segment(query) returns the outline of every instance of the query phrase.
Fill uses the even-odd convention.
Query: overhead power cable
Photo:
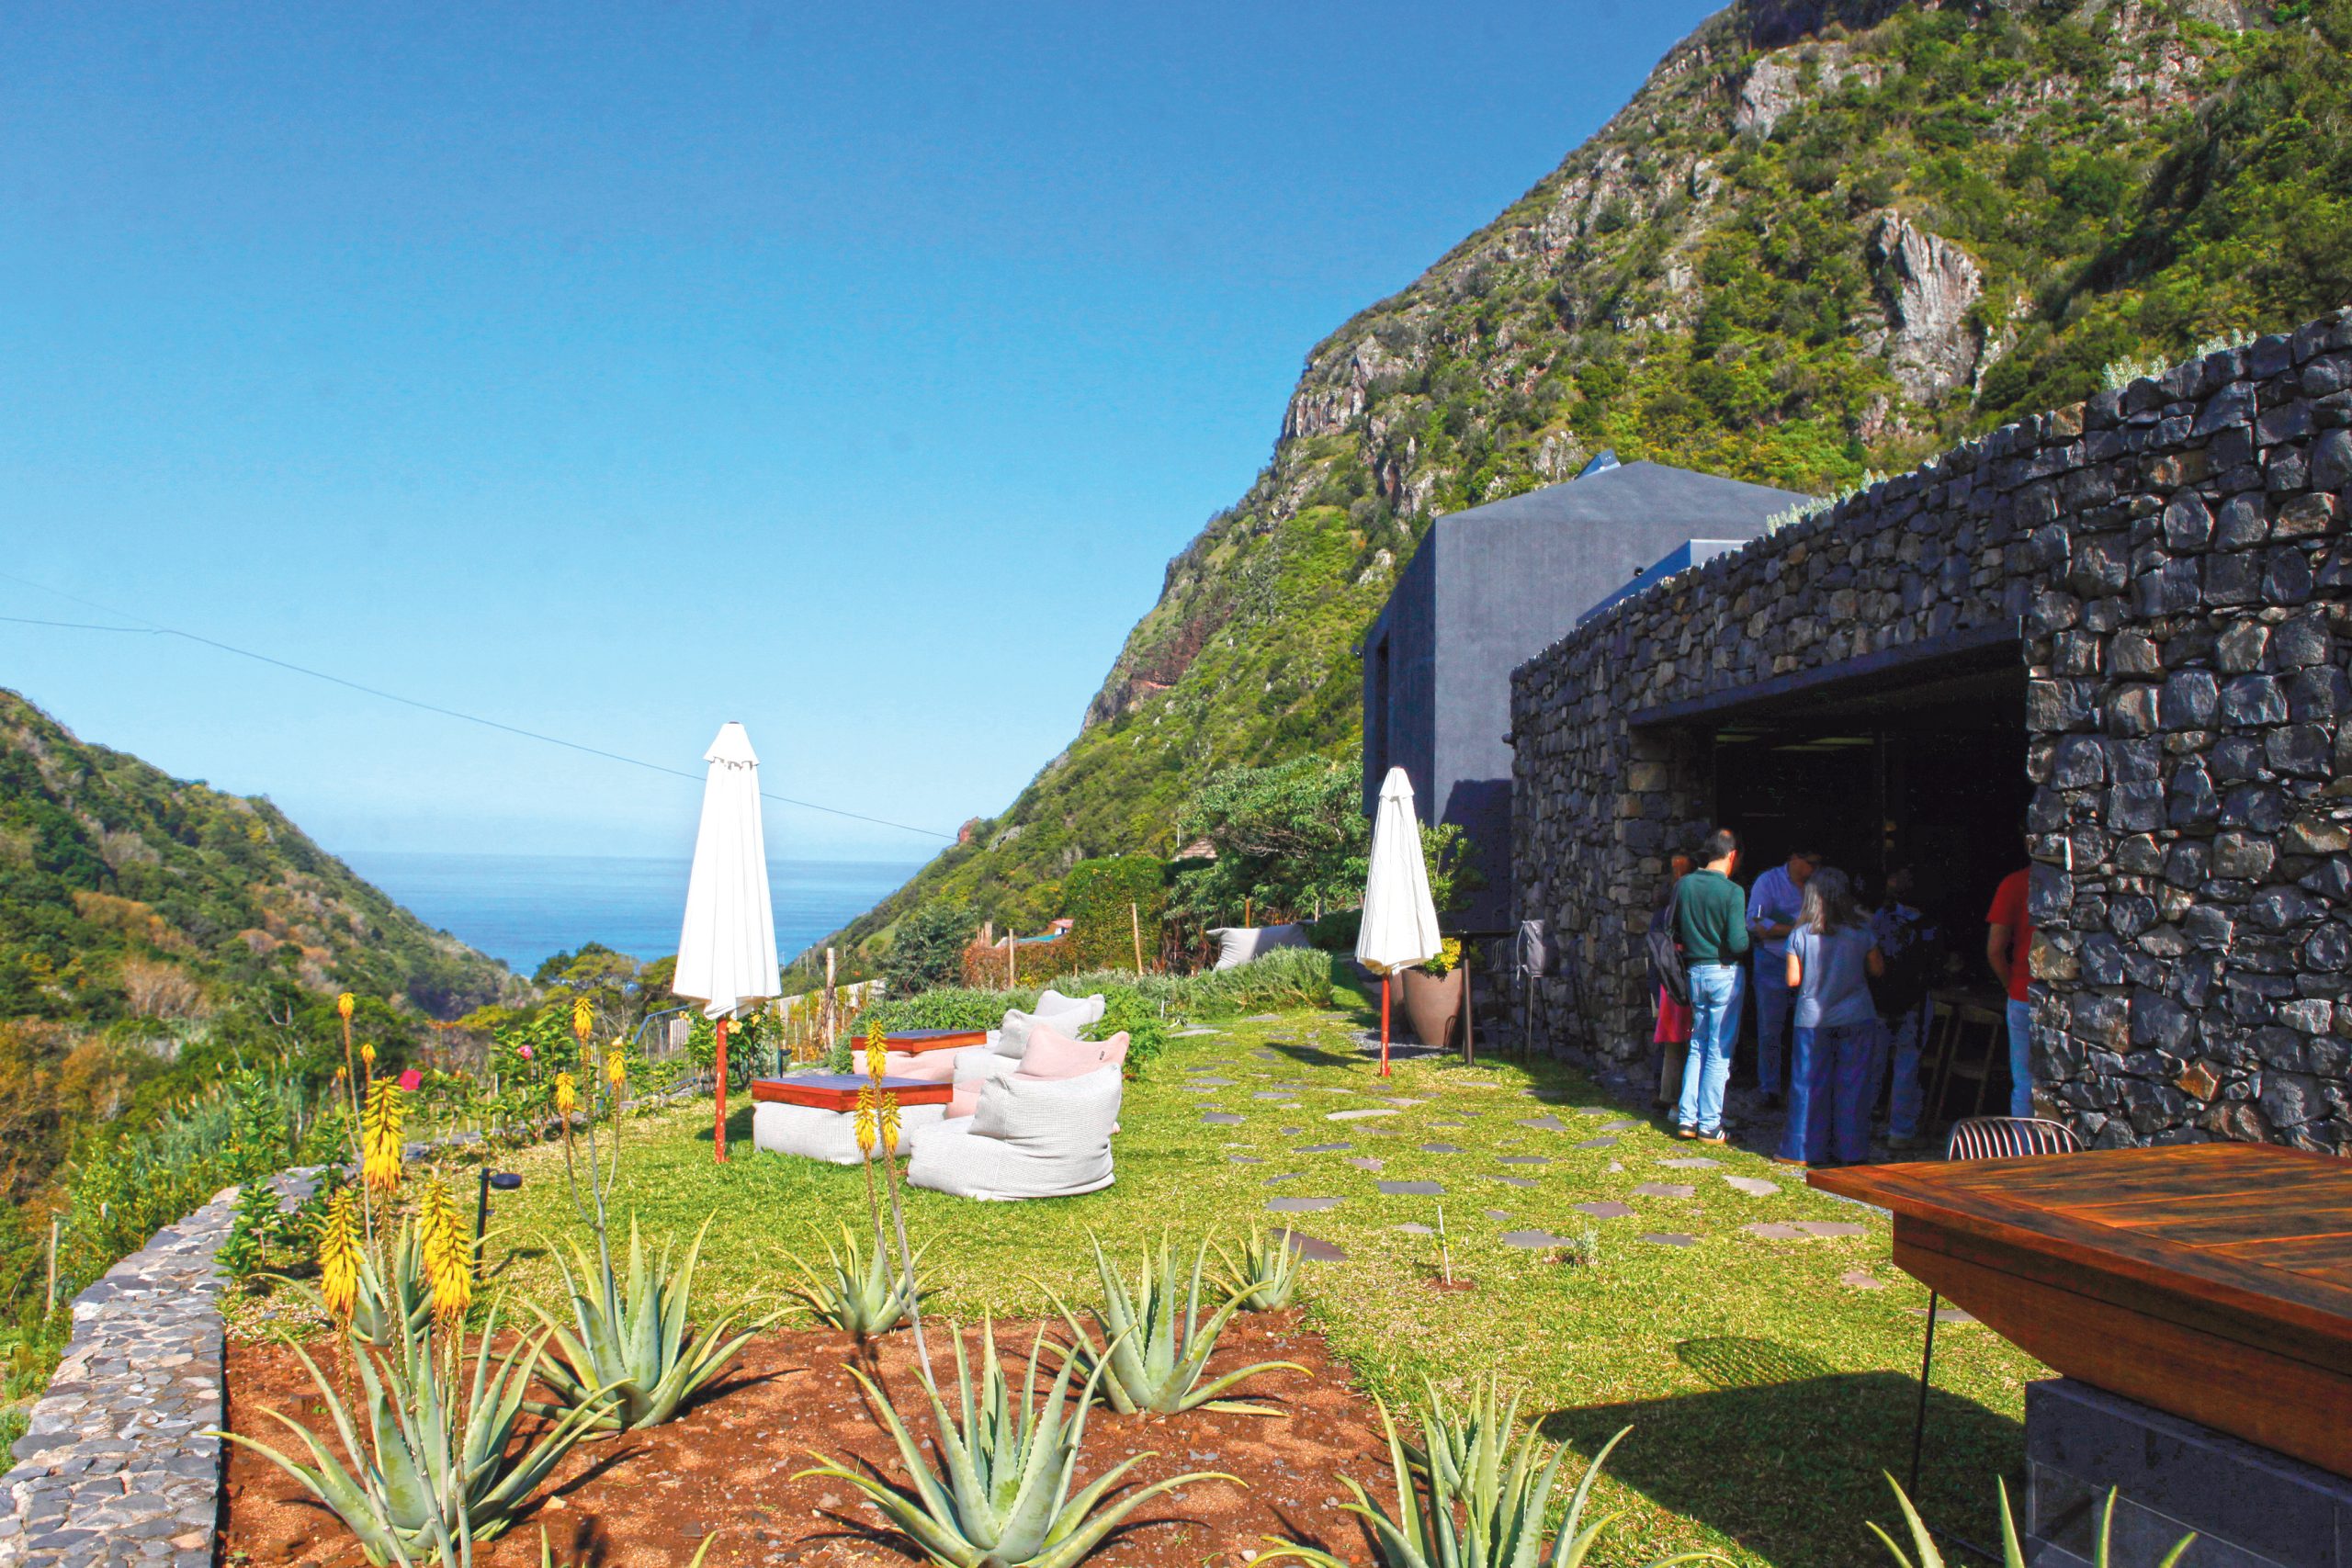
[[[0,622],[44,627],[175,637],[401,705],[594,757],[698,783],[703,775],[527,728],[395,693],[179,628],[170,626],[1,570],[0,578],[135,624],[125,626],[0,615]],[[762,797],[797,807],[933,838],[952,840],[951,834],[762,790]]]

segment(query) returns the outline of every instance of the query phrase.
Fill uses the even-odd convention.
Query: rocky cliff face
[[[1080,736],[973,845],[954,850],[851,931],[868,936],[917,898],[967,896],[1003,919],[1048,914],[1057,871],[1083,854],[1169,848],[1174,807],[1202,768],[1347,745],[1356,730],[1357,639],[1434,516],[1566,478],[1600,448],[1821,493],[1847,487],[1871,468],[1896,470],[2002,417],[2082,398],[2110,359],[2177,353],[2211,335],[2306,318],[2340,302],[2346,264],[2297,262],[2292,221],[2225,202],[2295,93],[2339,94],[2352,28],[2329,0],[2317,18],[2275,33],[2224,0],[1906,5],[1882,0],[1749,0],[1714,17],[1670,51],[1623,110],[1536,186],[1402,292],[1350,320],[1310,353],[1269,464],[1245,495],[1170,563],[1159,601],[1135,630],[1086,713]],[[2324,134],[2301,155],[2324,186],[2345,152]],[[984,845],[1012,824],[1024,831],[992,852]]]

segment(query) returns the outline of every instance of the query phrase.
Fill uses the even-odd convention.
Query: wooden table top
[[[885,1035],[886,1046],[888,1050],[912,1054],[983,1044],[987,1042],[988,1031],[984,1029],[933,1029],[896,1032]]]
[[[795,1104],[838,1111],[854,1111],[859,1091],[872,1080],[863,1074],[803,1074],[782,1078],[754,1079],[751,1089],[754,1102]],[[952,1100],[955,1085],[886,1076],[880,1088],[894,1094],[901,1106],[947,1104]]]
[[[2202,1316],[2216,1312],[2269,1334],[2289,1329],[2302,1353],[2352,1372],[2352,1160],[2276,1145],[2215,1143],[2010,1159],[1838,1168],[1811,1173],[1809,1184],[1956,1232],[2001,1243],[2150,1292],[2172,1295]]]

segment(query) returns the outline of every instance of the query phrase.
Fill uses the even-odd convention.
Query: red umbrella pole
[[[723,1016],[716,1021],[716,1079],[715,1159],[722,1163],[727,1160],[727,1131],[728,1046],[729,1019]]]
[[[1381,1026],[1381,1045],[1382,1049],[1380,1075],[1385,1077],[1390,1075],[1389,1056],[1390,1005],[1390,976],[1385,971],[1383,976]]]

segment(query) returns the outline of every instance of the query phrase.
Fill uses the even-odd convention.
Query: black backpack
[[[1678,932],[1679,892],[1679,881],[1665,906],[1652,916],[1645,938],[1645,953],[1654,977],[1674,1002],[1687,1006],[1691,996]]]

